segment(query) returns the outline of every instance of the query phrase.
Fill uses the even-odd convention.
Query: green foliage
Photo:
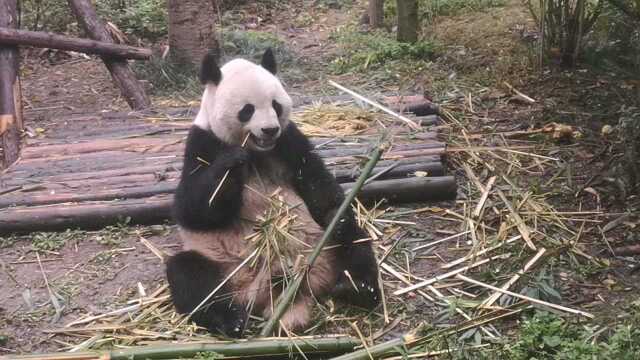
[[[225,58],[242,57],[255,60],[259,60],[266,49],[271,48],[280,63],[289,62],[293,60],[292,54],[283,41],[273,34],[262,32],[247,30],[231,30],[222,32],[221,48]]]
[[[584,61],[607,72],[613,71],[627,73],[632,76],[636,76],[640,75],[640,31],[639,22],[630,17],[618,8],[607,3],[603,8],[602,13],[594,25],[593,31],[586,36],[585,40]]]
[[[96,234],[95,239],[98,243],[102,245],[109,246],[119,245],[126,236],[130,235],[132,231],[129,225],[131,218],[127,218],[114,225],[107,226]]]
[[[571,324],[556,316],[546,313],[537,313],[534,317],[524,322],[518,340],[511,346],[507,346],[508,358],[515,360],[528,360],[532,359],[541,360],[608,359],[638,359],[640,355],[640,329],[638,329],[638,317],[637,313],[629,323],[617,326],[610,337],[601,342],[594,341],[594,332],[588,328],[584,328]]]
[[[64,232],[41,232],[33,234],[31,240],[31,245],[34,250],[43,251],[55,251],[61,249],[65,245],[67,241],[71,240],[77,237],[84,236],[85,232],[78,230],[71,230],[69,229]]]
[[[202,91],[197,75],[197,69],[189,64],[173,62],[170,58],[163,59],[159,56],[155,56],[147,61],[133,63],[133,69],[139,79],[143,79],[149,82],[149,93],[156,95],[169,95],[184,94],[185,96],[192,97],[199,95]]]
[[[525,321],[518,341],[510,350],[512,360],[547,359],[577,359],[581,356],[593,355],[597,353],[597,347],[590,345],[584,341],[584,335],[575,327],[568,324],[562,319],[552,315],[544,313],[540,313],[535,315],[532,319]]]
[[[11,246],[17,242],[18,241],[18,237],[15,235],[11,235],[4,237],[0,236],[0,249],[3,248]]]
[[[421,41],[411,44],[397,42],[390,34],[382,31],[378,31],[366,33],[356,31],[352,28],[344,28],[331,35],[340,47],[339,56],[331,62],[330,67],[333,72],[340,74],[355,71],[360,71],[379,67],[397,61],[405,63],[409,63],[419,61],[428,61],[435,58],[436,48],[431,42]]]
[[[155,41],[168,34],[168,18],[166,6],[166,0],[101,0],[96,2],[96,6],[100,15],[117,25],[122,31],[129,35],[133,35],[139,38]]]
[[[94,2],[98,13],[102,18],[115,24],[126,34],[153,41],[167,35],[167,17],[166,0],[98,0]],[[21,27],[32,30],[43,30],[57,32],[78,32],[76,21],[66,0],[22,0],[21,5]]]
[[[42,31],[65,32],[69,30],[71,24],[75,21],[68,4],[66,0],[21,0],[19,9],[20,27],[22,28],[34,31]]]
[[[558,49],[561,54],[561,60],[563,65],[568,66],[575,66],[578,56],[582,49],[582,41],[584,36],[588,34],[595,24],[602,11],[605,0],[583,1],[551,0],[544,2],[545,6],[541,8],[538,1],[530,0],[525,1],[535,22],[538,26],[542,25],[544,33],[545,49]],[[545,20],[541,23],[540,18]]]
[[[436,1],[430,0],[418,0],[419,15],[419,19],[429,22],[438,16],[454,16],[472,12],[481,11],[493,7],[504,6],[507,0],[440,0]],[[396,1],[385,1],[385,16],[389,19],[393,19],[397,16]]]

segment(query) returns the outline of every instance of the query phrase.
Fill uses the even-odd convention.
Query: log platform
[[[193,109],[175,109],[163,111],[94,114],[60,119],[47,129],[45,138],[28,140],[19,160],[10,167],[0,172],[0,235],[25,232],[63,230],[69,228],[95,229],[127,219],[132,223],[146,224],[163,222],[169,220],[172,195],[179,179],[186,136],[195,114]],[[447,200],[454,199],[456,195],[456,182],[452,176],[447,176],[443,161],[446,145],[436,140],[436,133],[425,130],[407,136],[398,135],[373,172],[373,178],[364,188],[359,196],[362,201],[373,201],[385,198],[391,202],[413,202]],[[361,165],[377,135],[372,133],[340,138],[312,138],[316,150],[345,189],[349,189],[359,174]],[[405,135],[411,130],[401,128]],[[433,116],[426,123],[433,122]]]

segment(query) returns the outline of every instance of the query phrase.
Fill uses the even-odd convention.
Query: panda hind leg
[[[343,266],[340,266],[343,270],[340,274],[334,292],[334,298],[341,302],[367,309],[373,309],[381,302],[381,293],[378,280],[378,266],[372,249],[370,243],[362,243],[360,244],[354,244],[349,247],[342,257]]]
[[[188,314],[219,285],[225,276],[224,268],[196,251],[185,251],[168,258],[166,271],[173,303],[179,313]],[[207,328],[211,332],[218,332],[230,337],[241,337],[248,318],[248,314],[244,305],[233,302],[232,297],[222,297],[235,293],[228,283],[216,292],[222,296],[210,298],[210,304],[204,306],[190,318],[199,326]]]

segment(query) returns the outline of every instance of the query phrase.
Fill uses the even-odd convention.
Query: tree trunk
[[[378,28],[383,26],[384,12],[384,0],[369,0],[368,10],[369,22],[370,26],[374,28]]]
[[[397,40],[401,42],[413,43],[417,41],[418,35],[418,5],[417,0],[397,0],[398,31],[397,36]]]
[[[117,85],[120,89],[123,96],[132,109],[137,110],[148,108],[151,104],[142,84],[138,81],[135,75],[129,67],[127,60],[116,59],[103,56],[102,58]],[[67,0],[78,22],[83,28],[89,37],[95,40],[103,42],[113,43],[113,39],[107,30],[103,22],[99,19],[93,6],[89,0]]]
[[[18,48],[13,46],[0,47],[0,130],[2,153],[2,163],[6,168],[18,159],[19,155],[21,140],[21,131],[23,127],[20,84],[18,76],[19,61],[18,54]],[[14,28],[17,27],[17,4],[16,0],[0,0],[0,27]]]
[[[24,45],[45,48],[51,48],[69,51],[74,51],[92,54],[123,58],[138,59],[142,60],[149,59],[152,55],[152,51],[149,49],[116,44],[66,36],[47,32],[41,32],[12,29],[0,27],[0,44],[9,45]]]
[[[215,11],[213,7],[213,2],[209,0],[167,0],[167,5],[169,17],[169,45],[172,57],[179,61],[198,66],[204,55],[210,50],[218,51],[218,44],[215,34]]]

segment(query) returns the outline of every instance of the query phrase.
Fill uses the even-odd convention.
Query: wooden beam
[[[69,51],[74,51],[111,57],[145,60],[152,56],[152,51],[148,49],[93,40],[66,36],[48,32],[39,32],[0,27],[0,44],[15,46],[19,45],[46,48],[51,48]]]
[[[103,56],[102,59],[110,72],[114,80],[120,89],[123,96],[132,109],[139,110],[149,108],[151,104],[142,84],[138,81],[135,75],[129,66],[126,60],[116,59]],[[102,21],[98,17],[90,0],[67,0],[78,22],[86,32],[88,36],[95,40],[103,42],[114,42]]]
[[[71,203],[21,208],[17,207],[7,208],[0,210],[0,235],[19,232],[54,231],[72,228],[96,229],[114,223],[123,218],[130,217],[132,223],[143,224],[161,223],[169,218],[172,201],[172,194],[162,194],[151,198],[131,199],[116,201],[85,202],[76,204]],[[441,200],[453,200],[456,195],[456,184],[454,178],[449,176],[431,178],[423,177],[374,181],[364,186],[357,198],[364,202],[371,202],[385,198],[392,203],[407,203]],[[353,187],[354,183],[340,184],[345,191]],[[170,184],[158,185],[167,187],[163,191],[171,191]],[[109,199],[108,195],[100,199]]]
[[[21,134],[23,127],[20,85],[18,75],[19,61],[18,48],[13,46],[2,46],[0,49],[0,130],[2,153],[2,164],[7,167],[15,162],[18,158],[20,154],[21,138]],[[17,7],[16,0],[0,0],[0,27],[12,28],[17,26]]]

